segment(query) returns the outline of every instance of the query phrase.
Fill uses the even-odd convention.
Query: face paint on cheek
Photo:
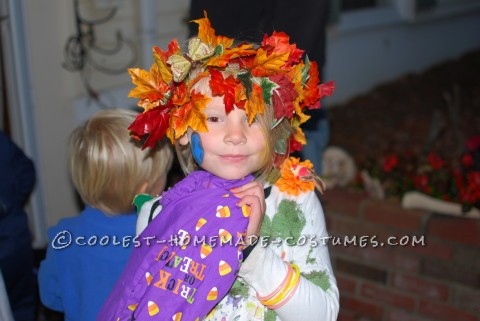
[[[201,165],[203,161],[204,155],[204,151],[199,134],[195,132],[191,134],[190,142],[191,150],[194,160],[198,163],[196,164]]]

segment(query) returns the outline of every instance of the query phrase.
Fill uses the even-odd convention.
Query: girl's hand
[[[230,191],[237,197],[241,199],[237,204],[237,206],[241,207],[244,205],[250,206],[251,212],[249,218],[249,223],[247,227],[246,236],[246,246],[250,245],[251,241],[256,241],[260,233],[261,226],[264,218],[265,210],[266,206],[263,186],[261,184],[255,181],[252,181],[240,187],[235,188]]]

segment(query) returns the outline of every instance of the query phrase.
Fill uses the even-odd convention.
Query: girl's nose
[[[230,143],[235,145],[239,144],[243,144],[245,143],[247,139],[245,134],[245,130],[242,124],[235,124],[229,123],[226,129],[226,136],[225,134],[224,140],[226,143]]]

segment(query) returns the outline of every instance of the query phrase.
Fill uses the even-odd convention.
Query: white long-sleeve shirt
[[[229,294],[218,303],[205,320],[210,321],[234,321],[272,320],[291,321],[306,320],[333,321],[337,319],[339,308],[339,294],[331,264],[326,240],[328,236],[322,207],[314,191],[303,193],[297,196],[292,196],[280,191],[276,186],[272,186],[270,194],[266,198],[266,213],[262,228],[262,236],[259,242],[242,265],[239,273],[239,277]],[[301,273],[300,284],[296,292],[286,304],[275,310],[271,310],[261,304],[255,295],[265,296],[275,290],[284,279],[287,273],[289,263],[294,263],[299,266]],[[148,223],[149,210],[140,211],[137,223],[137,235],[141,232]],[[161,212],[159,208],[154,211],[154,216]],[[151,207],[146,205],[142,209]]]

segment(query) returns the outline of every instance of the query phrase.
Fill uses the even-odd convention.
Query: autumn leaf
[[[150,147],[154,147],[156,142],[162,139],[166,131],[169,126],[169,115],[164,107],[158,107],[145,112],[138,115],[132,124],[128,128],[133,134],[139,137],[143,137],[148,134],[148,136],[142,148],[143,149]]]
[[[267,78],[261,78],[260,85],[262,87],[263,93],[263,97],[264,101],[268,104],[271,104],[271,99],[273,90],[275,89],[277,85],[273,82],[271,81]]]
[[[318,88],[318,85],[320,82],[317,62],[311,61],[313,62],[309,62],[308,73],[307,79],[303,90],[304,94],[304,98],[302,104],[310,109],[315,109],[320,108],[320,96]],[[304,67],[307,68],[307,66]]]
[[[189,127],[195,131],[201,131],[203,132],[208,131],[206,124],[206,117],[203,111],[210,100],[208,97],[200,93],[193,91],[190,95],[190,100],[177,109],[172,115],[174,118],[172,122],[172,126],[175,132],[175,139],[177,139],[185,134]]]
[[[333,93],[335,89],[335,85],[334,81],[330,81],[330,82],[325,83],[318,86],[319,94],[321,98],[325,96],[331,96]]]
[[[279,86],[273,90],[272,95],[273,104],[275,107],[275,118],[279,120],[282,116],[290,119],[293,115],[295,110],[293,103],[298,95],[293,84],[290,81],[286,75],[278,74],[269,77],[268,79]]]
[[[129,92],[128,96],[134,98],[144,99],[148,99],[152,102],[158,100],[165,101],[166,96],[170,94],[170,90],[169,87],[162,78],[160,74],[158,66],[155,64],[153,64],[149,71],[137,68],[130,68],[128,71],[132,78],[132,82],[137,86]]]
[[[251,66],[249,66],[253,75],[257,77],[262,77],[284,72],[282,68],[285,64],[289,56],[289,52],[279,53],[273,53],[267,56],[267,52],[261,48],[259,48],[256,55],[254,60]]]
[[[257,114],[263,114],[265,107],[265,103],[263,99],[263,92],[262,87],[257,84],[253,83],[252,90],[249,97],[246,101],[245,106],[245,111],[248,118],[248,122],[250,125]]]
[[[216,36],[215,31],[211,25],[210,20],[209,20],[206,12],[204,10],[204,18],[198,19],[192,21],[198,24],[198,36],[202,41],[215,47],[220,46],[223,48],[228,48],[233,45],[234,39],[223,36]]]
[[[153,55],[154,61],[156,64],[158,68],[160,75],[160,76],[165,83],[169,84],[172,82],[173,78],[172,73],[165,60],[163,60],[161,56],[157,53],[155,52]]]
[[[153,47],[153,55],[154,61],[157,65],[162,78],[167,84],[171,83],[172,79],[173,79],[171,70],[168,66],[167,61],[170,56],[174,54],[181,54],[181,49],[179,44],[177,40],[173,39],[167,46],[167,51],[163,51],[163,50],[156,46]]]
[[[248,44],[243,44],[233,48],[228,48],[218,55],[213,56],[207,60],[205,64],[208,66],[218,67],[222,67],[222,68],[226,67],[229,62],[234,59],[241,57],[247,57],[256,55],[256,50],[252,49],[252,45]]]
[[[217,96],[223,96],[223,100],[225,105],[225,110],[227,114],[234,108],[235,100],[235,88],[238,82],[238,80],[231,75],[225,79],[220,71],[213,69],[210,70],[211,78],[209,82],[212,91],[212,95]]]
[[[299,62],[304,52],[303,50],[297,48],[295,44],[289,44],[290,37],[286,33],[282,32],[273,32],[271,36],[265,35],[261,43],[262,46],[266,49],[269,54],[273,53],[278,54],[288,52],[289,54],[288,60],[285,66],[290,66]]]

